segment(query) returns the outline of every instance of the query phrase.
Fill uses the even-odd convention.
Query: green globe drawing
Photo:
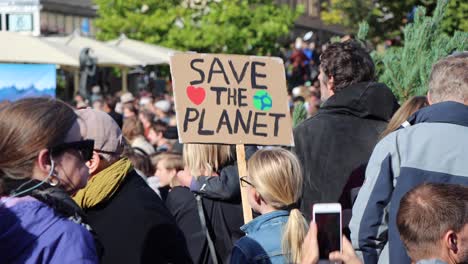
[[[261,91],[257,91],[253,97],[253,104],[255,108],[259,110],[266,111],[270,110],[272,107],[272,100],[271,96],[268,92],[264,90],[259,90]]]

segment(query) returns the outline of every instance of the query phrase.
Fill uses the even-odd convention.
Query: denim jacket
[[[282,242],[283,226],[287,223],[289,216],[289,212],[287,211],[280,210],[261,215],[240,228],[247,234],[237,241],[232,251],[231,259],[230,263],[270,263],[274,264],[281,263],[288,263],[282,251]]]

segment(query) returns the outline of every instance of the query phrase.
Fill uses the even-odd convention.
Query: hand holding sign
[[[237,160],[239,175],[246,175],[245,153],[243,144],[270,145],[293,145],[292,127],[287,98],[287,91],[283,61],[278,58],[207,54],[178,53],[170,57],[172,79],[174,87],[175,105],[180,143],[211,143],[236,144]],[[252,212],[247,202],[247,192],[243,186],[241,193],[243,204],[244,221],[246,223],[252,219]],[[184,179],[185,184],[189,184],[191,179],[186,173],[180,173],[180,177]]]

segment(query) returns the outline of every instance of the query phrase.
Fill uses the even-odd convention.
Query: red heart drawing
[[[206,93],[205,92],[204,88],[200,87],[190,86],[188,86],[186,90],[186,92],[189,98],[194,104],[199,105],[204,101]]]

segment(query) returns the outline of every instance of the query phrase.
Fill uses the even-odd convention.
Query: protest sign
[[[292,127],[287,98],[287,91],[283,61],[279,58],[269,57],[230,55],[186,53],[175,53],[170,57],[179,139],[183,143],[211,143],[234,144],[279,145],[293,145]]]

